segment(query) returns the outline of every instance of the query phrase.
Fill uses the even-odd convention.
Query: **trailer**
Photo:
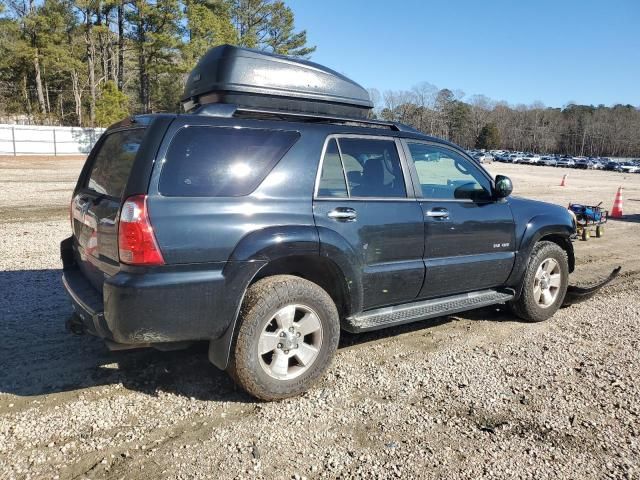
[[[596,206],[570,203],[568,209],[573,214],[576,221],[577,236],[586,242],[594,232],[596,238],[601,238],[604,234],[604,224],[606,224],[608,216],[608,211],[601,208],[602,201]]]

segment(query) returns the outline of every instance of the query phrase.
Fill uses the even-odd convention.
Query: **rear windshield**
[[[243,196],[253,192],[299,137],[299,132],[261,129],[213,127],[188,127],[180,130],[173,139],[168,150],[159,183],[159,193],[168,196]]]
[[[110,133],[101,144],[95,156],[87,184],[88,188],[102,194],[118,198],[122,196],[137,152],[141,143],[145,129],[138,128]]]

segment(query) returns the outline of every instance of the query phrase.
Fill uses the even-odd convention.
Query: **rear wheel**
[[[337,348],[340,329],[337,309],[330,296],[318,285],[298,277],[279,275],[260,280],[250,287],[244,301],[239,320],[240,324],[234,348],[230,371],[236,382],[252,395],[264,400],[275,400],[298,395],[309,389],[326,371]]]
[[[596,227],[596,236],[597,238],[601,238],[604,234],[604,227],[600,225]]]
[[[563,303],[567,288],[569,271],[566,253],[561,247],[552,242],[542,241],[535,245],[529,260],[523,281],[523,287],[520,297],[509,304],[513,312],[524,320],[535,322],[543,321],[551,317]]]

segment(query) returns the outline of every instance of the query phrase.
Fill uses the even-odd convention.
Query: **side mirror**
[[[508,197],[513,191],[513,186],[512,182],[509,177],[502,175],[497,175],[495,179],[495,186],[494,193],[496,198],[500,199]]]

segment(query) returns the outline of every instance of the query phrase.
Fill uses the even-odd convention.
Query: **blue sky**
[[[295,13],[296,29],[307,29],[309,43],[318,47],[310,59],[343,73],[368,88],[389,89],[408,89],[425,80],[440,88],[461,89],[466,95],[483,94],[495,100],[505,100],[512,104],[542,102],[547,106],[560,107],[570,102],[609,105],[620,103],[640,106],[640,0],[539,0],[535,1],[479,0],[424,1],[414,0],[286,0]]]

